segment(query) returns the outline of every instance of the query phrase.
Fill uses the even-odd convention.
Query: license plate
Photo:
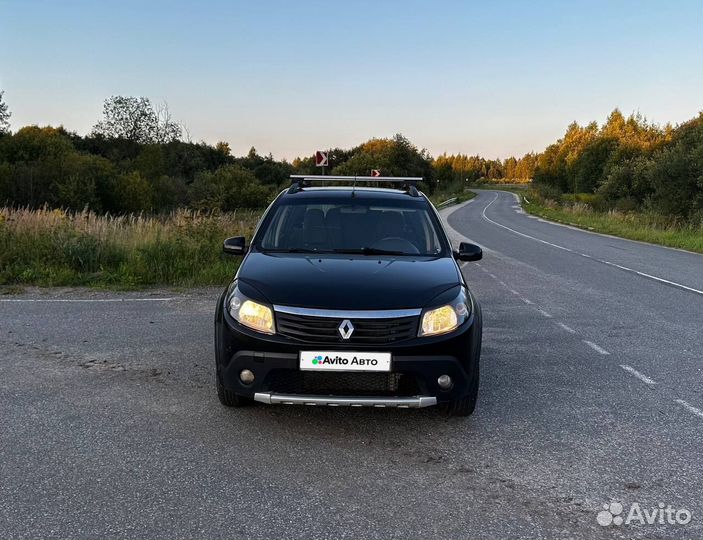
[[[391,367],[391,353],[377,352],[360,352],[338,351],[325,352],[317,351],[300,351],[300,370],[326,371],[389,372]]]

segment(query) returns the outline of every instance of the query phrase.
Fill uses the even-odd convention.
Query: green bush
[[[197,175],[196,179],[190,187],[189,193],[192,206],[197,209],[211,209],[215,208],[225,211],[231,211],[237,208],[258,208],[266,206],[271,199],[273,193],[271,189],[260,185],[253,173],[238,165],[226,165],[212,172],[203,172]]]
[[[562,197],[562,193],[559,188],[549,184],[539,183],[534,185],[534,189],[538,197],[543,200],[561,201]]]
[[[562,194],[561,201],[568,204],[577,204],[586,205],[596,211],[603,211],[608,210],[610,206],[602,195],[595,193],[584,193],[570,194]]]

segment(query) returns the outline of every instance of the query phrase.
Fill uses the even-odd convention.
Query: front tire
[[[447,405],[446,411],[449,416],[458,417],[467,417],[473,414],[476,405],[478,392],[474,391],[473,393],[463,398],[451,401]]]
[[[216,385],[218,398],[221,404],[227,407],[240,407],[252,405],[255,401],[253,399],[239,395],[227,389],[218,381],[217,381]]]
[[[473,364],[471,372],[471,381],[467,395],[459,399],[449,402],[446,406],[446,411],[449,416],[462,417],[467,417],[472,415],[476,406],[478,395],[480,375],[480,368],[479,370],[482,341],[482,314],[480,304],[476,303],[476,335]]]

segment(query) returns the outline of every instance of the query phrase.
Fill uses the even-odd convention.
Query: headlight
[[[463,288],[454,301],[443,306],[427,310],[423,313],[420,329],[417,336],[429,336],[445,334],[453,331],[466,321],[470,313],[470,303]]]
[[[227,307],[231,316],[242,325],[262,333],[271,334],[275,334],[275,327],[272,309],[268,306],[250,299],[241,293],[236,286],[234,291],[230,296],[228,300]]]

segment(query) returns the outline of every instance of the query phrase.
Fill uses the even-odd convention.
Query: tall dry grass
[[[46,208],[37,210],[0,208],[0,284],[81,285],[114,285],[127,287],[158,284],[177,285],[203,285],[223,283],[235,270],[237,261],[225,258],[221,252],[222,240],[228,236],[243,235],[250,238],[260,215],[260,211],[240,210],[230,213],[205,213],[187,210],[179,210],[164,216],[129,215],[125,216],[100,215],[87,211],[75,213]]]
[[[650,211],[628,211],[615,209],[601,210],[594,209],[591,204],[579,201],[567,202],[541,198],[538,193],[532,191],[527,196],[530,202],[522,205],[528,212],[555,221],[565,223],[598,232],[635,240],[648,242],[703,253],[703,219],[699,222],[687,222]]]

